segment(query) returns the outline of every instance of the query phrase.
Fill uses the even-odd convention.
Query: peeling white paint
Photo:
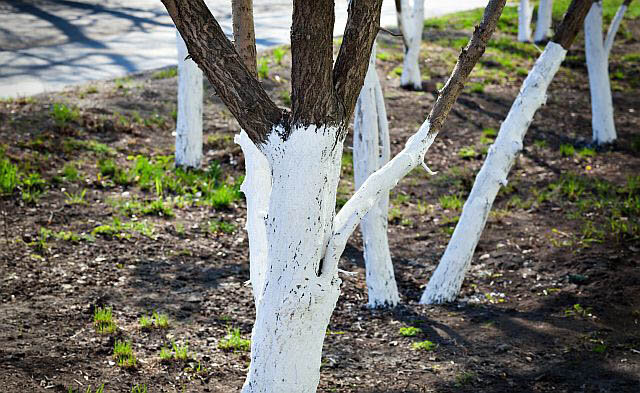
[[[202,147],[203,141],[202,137],[203,121],[203,73],[192,59],[185,60],[188,54],[185,43],[180,34],[176,31],[178,54],[178,96],[175,161],[177,166],[196,168],[200,167],[202,158]]]
[[[405,51],[401,81],[401,86],[419,90],[422,88],[422,81],[419,62],[419,58],[422,41],[422,37],[424,22],[424,0],[401,0],[401,10],[397,15],[399,27],[403,36]]]
[[[486,159],[476,178],[470,194],[464,205],[462,213],[449,243],[420,300],[420,304],[435,304],[453,301],[457,297],[466,273],[470,265],[473,254],[486,223],[487,218],[499,189],[507,183],[507,176],[517,156],[521,150],[524,137],[537,109],[545,103],[548,86],[557,72],[566,54],[566,50],[560,45],[550,41],[521,87],[520,91],[501,127],[495,142],[490,148]]]
[[[390,151],[388,123],[385,106],[380,83],[376,70],[376,47],[375,42],[370,56],[369,67],[356,105],[354,121],[354,137],[353,156],[355,188],[358,189],[370,175],[389,161]],[[398,304],[399,298],[387,237],[389,200],[389,193],[385,192],[377,203],[366,215],[360,224],[363,238],[364,254],[366,269],[366,279],[368,290],[368,305],[373,308],[382,307],[392,307]]]

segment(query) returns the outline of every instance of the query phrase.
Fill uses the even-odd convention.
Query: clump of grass
[[[137,364],[137,360],[133,352],[132,348],[131,341],[116,340],[114,344],[113,356],[116,361],[117,365],[124,368],[134,368]]]
[[[190,356],[189,357],[188,347],[188,343],[180,344],[176,344],[174,341],[172,344],[173,354],[173,356],[175,360],[188,360]]]
[[[142,384],[144,385],[137,385],[133,387],[132,388],[131,393],[148,393],[148,390],[146,384]]]
[[[581,157],[594,157],[596,156],[596,152],[594,149],[586,147],[585,147],[580,150],[579,149],[578,155]]]
[[[214,189],[210,192],[206,199],[206,202],[215,208],[228,208],[231,204],[239,199],[240,195],[236,187],[225,184],[222,184],[221,186]]]
[[[94,326],[97,332],[103,334],[110,334],[115,332],[116,326],[112,316],[112,309],[109,307],[99,308],[101,307],[96,307],[94,311]]]
[[[66,197],[65,202],[65,204],[69,205],[73,205],[86,204],[85,197],[87,191],[88,190],[84,189],[82,191],[75,193],[70,193],[66,192],[64,193]]]
[[[446,210],[459,210],[462,206],[462,202],[458,195],[444,195],[440,197],[439,197],[438,201],[442,208]]]
[[[79,116],[78,110],[72,108],[63,103],[54,103],[54,104],[51,110],[51,114],[56,124],[60,127],[66,126],[69,122],[77,120]]]
[[[152,74],[152,79],[157,79],[155,80],[172,78],[177,76],[177,67],[170,67],[165,69],[159,70],[157,71]]]
[[[250,340],[242,338],[239,328],[228,328],[227,334],[218,344],[218,348],[227,351],[244,351],[246,352],[250,350]]]
[[[209,222],[208,231],[208,232],[212,234],[221,233],[230,234],[234,232],[235,231],[235,227],[233,224],[222,221],[216,220]]]
[[[257,65],[257,69],[258,77],[261,79],[268,79],[269,75],[269,67],[268,60],[266,57],[262,57],[258,60]]]
[[[161,361],[165,361],[165,362],[170,360],[173,358],[173,354],[170,350],[165,347],[162,347],[160,351],[159,358],[160,356]]]
[[[282,63],[283,58],[286,52],[286,50],[285,49],[281,47],[278,47],[273,50],[273,54],[275,61],[278,65],[281,65]]]
[[[79,172],[76,166],[72,163],[68,163],[63,167],[62,172],[62,176],[68,181],[73,182],[78,180],[80,176]]]
[[[473,147],[468,146],[460,149],[458,153],[459,156],[464,159],[469,159],[477,157],[477,153]]]
[[[153,321],[155,326],[158,328],[165,329],[169,327],[169,320],[167,315],[165,314],[159,313],[155,310],[152,314]]]
[[[96,389],[94,393],[104,393],[104,384],[103,384],[96,388]],[[93,391],[91,385],[87,387],[87,389],[83,392],[86,393],[92,393]],[[76,393],[71,386],[70,388],[69,386],[68,393]],[[82,393],[82,391],[78,389],[77,393]]]
[[[102,159],[98,161],[98,165],[100,173],[103,176],[113,176],[116,174],[117,170],[118,169],[114,160],[112,159]]]
[[[417,335],[421,333],[423,331],[419,328],[410,326],[411,327],[402,327],[399,329],[399,333],[401,336],[408,337],[412,337]]]
[[[22,189],[21,196],[24,201],[29,204],[35,204],[44,193],[46,182],[41,178],[39,173],[34,172],[29,174],[21,181]]]
[[[559,150],[560,154],[564,157],[570,157],[574,155],[575,153],[575,149],[573,145],[567,144],[562,144],[561,146],[560,144]]]
[[[19,175],[17,166],[11,163],[8,159],[3,157],[5,152],[0,151],[0,193],[5,194],[12,194],[17,187],[19,183]]]
[[[148,316],[144,315],[142,315],[139,320],[139,324],[141,329],[146,330],[151,329],[153,326],[153,321]]]
[[[433,351],[436,347],[437,349],[437,344],[434,343],[428,340],[424,340],[426,341],[416,342],[412,343],[412,346],[411,346],[413,350],[418,350]]]

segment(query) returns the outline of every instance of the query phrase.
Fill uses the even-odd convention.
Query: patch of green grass
[[[52,117],[58,127],[62,127],[66,126],[69,122],[75,121],[79,118],[79,114],[78,110],[70,107],[63,103],[54,103],[51,112]]]
[[[22,179],[21,190],[21,196],[22,200],[29,204],[36,204],[40,197],[44,194],[46,183],[40,176],[40,173],[33,172],[28,174]]]
[[[118,206],[122,214],[129,216],[141,216],[145,215],[152,216],[168,217],[170,218],[175,216],[171,203],[171,202],[166,201],[162,198],[157,198],[157,199],[146,201],[129,200]]]
[[[391,58],[390,54],[388,52],[382,51],[377,51],[376,56],[377,59],[384,61],[389,61]]]
[[[540,149],[545,148],[549,145],[548,144],[546,140],[534,140],[534,146],[535,146]]]
[[[62,170],[62,175],[65,179],[66,180],[72,182],[76,181],[80,178],[80,174],[75,164],[73,163],[69,163],[65,164]]]
[[[157,71],[152,74],[152,79],[164,79],[176,77],[178,72],[177,67],[170,67],[165,69],[159,70]]]
[[[118,170],[118,168],[114,160],[112,159],[100,159],[98,162],[98,166],[100,174],[103,176],[114,176]]]
[[[559,151],[562,157],[572,157],[575,153],[575,149],[573,145],[567,144],[563,144],[559,146]]]
[[[445,210],[452,210],[456,211],[460,209],[462,206],[462,201],[458,195],[444,195],[438,198],[438,200],[441,207]]]
[[[470,159],[475,158],[478,154],[473,147],[469,146],[468,146],[461,148],[458,153],[459,156],[463,159]]]
[[[153,325],[152,319],[145,315],[142,315],[139,319],[139,324],[141,329],[150,329],[154,326]]]
[[[4,157],[4,152],[0,151],[0,193],[5,194],[11,194],[15,191],[19,184],[20,180],[18,169],[18,167],[10,162],[7,158]]]
[[[144,383],[143,385],[137,385],[133,387],[132,388],[131,393],[148,393],[147,387]]]
[[[208,232],[212,234],[221,233],[232,234],[236,229],[234,224],[218,220],[213,220],[208,223]]]
[[[70,205],[82,205],[86,204],[85,198],[87,190],[83,189],[82,191],[75,193],[66,192],[64,193],[66,197],[65,202],[65,204]]]
[[[470,30],[481,21],[484,10],[482,7],[474,10],[459,12],[436,18],[430,18],[425,20],[424,25],[427,29],[431,28],[441,30],[449,29],[454,30]],[[518,19],[517,7],[509,6],[504,8],[502,15],[500,18],[497,26],[499,31],[517,34],[517,23]]]
[[[474,377],[475,379],[475,374],[470,372],[462,372],[464,373],[457,374],[455,378],[455,386],[460,388],[470,384],[471,382],[472,384]]]
[[[165,347],[162,347],[159,354],[161,361],[165,361],[165,362],[170,360],[173,358],[173,354],[170,350]]]
[[[484,128],[482,131],[482,136],[489,138],[494,138],[497,136],[498,132],[493,128]]]
[[[169,327],[169,320],[167,315],[154,311],[152,315],[153,320],[154,324],[157,328],[165,329]]]
[[[628,53],[630,54],[626,54],[621,57],[621,61],[626,62],[640,62],[640,53]]]
[[[127,90],[130,86],[132,81],[132,77],[124,77],[122,78],[115,78],[114,82],[116,89],[118,89]]]
[[[402,327],[399,329],[399,333],[401,336],[408,337],[412,337],[422,333],[422,329],[416,327],[410,326],[408,327]]]
[[[401,66],[397,66],[391,71],[394,75],[399,76],[401,76],[403,71],[403,67]]]
[[[269,63],[267,58],[265,57],[261,57],[257,62],[257,69],[258,77],[261,79],[268,79],[269,75]]]
[[[94,315],[93,319],[95,328],[98,333],[105,334],[113,334],[116,330],[116,325],[113,320],[112,313],[112,309],[109,307],[100,308],[99,306],[94,309]]]
[[[485,87],[484,83],[480,82],[473,82],[469,84],[469,88],[471,92],[479,94],[484,92]]]
[[[114,342],[113,356],[118,366],[125,368],[135,368],[137,365],[137,360],[133,352],[132,347],[131,341],[117,340]]]
[[[286,53],[286,48],[282,47],[278,47],[273,50],[273,55],[276,64],[281,65],[282,63],[283,58]]]
[[[181,344],[177,344],[173,341],[172,346],[174,358],[176,360],[187,360],[191,357],[188,351],[188,343]]]
[[[436,349],[438,345],[428,340],[424,340],[426,341],[417,342],[413,342],[411,346],[413,350],[417,350],[432,351]]]
[[[75,391],[72,387],[69,387],[67,393],[104,393],[104,384],[103,384],[96,388],[95,392],[93,392],[92,387],[90,384],[85,391],[79,390]]]
[[[208,204],[217,209],[222,208],[228,208],[231,204],[240,199],[240,195],[239,191],[236,187],[225,184],[222,184],[221,186],[213,189],[207,196],[205,200]]]
[[[585,147],[578,151],[578,155],[581,157],[594,157],[596,156],[596,152],[595,149]]]
[[[250,340],[242,338],[239,328],[229,328],[226,335],[218,344],[218,348],[227,351],[242,351],[246,352],[250,351]]]

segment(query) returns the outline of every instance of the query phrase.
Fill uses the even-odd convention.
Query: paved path
[[[60,90],[66,86],[97,80],[109,79],[132,73],[176,64],[175,30],[173,24],[159,0],[0,0],[0,97],[11,97],[37,94],[42,92]],[[259,50],[287,43],[289,39],[291,15],[291,0],[254,0],[257,45]],[[426,0],[426,17],[485,6],[488,0],[469,0],[447,1]],[[209,6],[223,28],[229,34],[231,30],[230,0],[206,0]],[[384,0],[381,25],[393,27],[396,23],[394,0]],[[336,25],[334,33],[340,36],[346,22],[346,0],[336,0]],[[434,6],[430,3],[445,3]]]

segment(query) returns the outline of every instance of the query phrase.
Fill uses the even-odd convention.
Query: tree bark
[[[354,121],[354,144],[353,149],[354,177],[356,190],[363,184],[367,177],[387,163],[390,157],[390,145],[388,124],[382,91],[376,68],[376,48],[375,43],[370,58],[369,68],[356,105]],[[388,222],[389,194],[387,191],[360,223],[362,233],[368,292],[368,305],[373,308],[386,307],[393,307],[398,304],[399,298],[387,236]]]
[[[199,168],[202,160],[203,100],[203,73],[191,59],[185,59],[188,55],[186,46],[179,32],[176,32],[178,55],[178,85],[176,133],[175,162],[176,166],[191,168]]]
[[[419,57],[422,40],[422,36],[424,24],[424,0],[397,0],[396,3],[398,26],[402,34],[405,49],[405,53],[401,78],[401,86],[406,89],[413,90],[422,90],[422,81],[419,62]]]
[[[520,0],[518,10],[518,41],[523,42],[531,42],[531,24],[534,6],[530,2],[529,0]]]
[[[559,29],[557,36],[565,43],[566,48],[554,41],[550,41],[530,72],[500,129],[496,142],[490,147],[487,158],[477,176],[470,194],[463,208],[462,214],[441,260],[428,283],[420,301],[423,305],[454,301],[458,295],[466,273],[470,265],[473,254],[485,226],[487,218],[500,187],[507,184],[507,177],[515,159],[521,150],[524,137],[536,111],[546,100],[547,89],[565,56],[568,49],[578,33],[573,27],[576,21],[582,22],[592,0],[573,0],[562,24],[570,33]]]
[[[599,145],[613,142],[617,138],[613,114],[613,106],[608,66],[608,54],[605,49],[603,41],[602,20],[602,2],[595,2],[592,6],[585,20],[585,47],[591,97],[593,142]]]
[[[621,24],[623,18],[632,0],[625,0],[618,9],[609,27],[605,41],[604,46],[607,56],[609,56],[617,33]]]
[[[232,0],[232,18],[235,47],[248,71],[253,75],[257,75],[256,47],[255,42],[255,32],[253,14],[253,0]]]
[[[534,34],[534,42],[540,42],[545,41],[550,35],[552,20],[553,0],[541,0],[539,4],[538,10],[538,14],[535,33]]]

